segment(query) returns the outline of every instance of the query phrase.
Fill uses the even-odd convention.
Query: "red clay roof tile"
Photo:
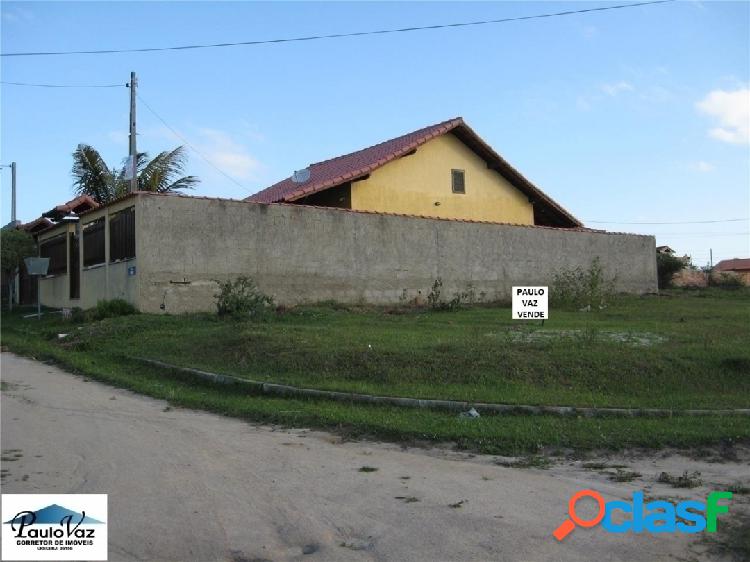
[[[714,268],[715,271],[741,271],[750,270],[750,258],[736,258],[719,261]]]
[[[382,166],[412,151],[421,145],[436,137],[452,132],[520,190],[534,200],[535,207],[540,208],[552,221],[568,227],[579,227],[583,224],[549,197],[512,167],[476,134],[464,121],[460,116],[401,136],[358,151],[309,165],[310,177],[303,183],[294,182],[291,176],[245,199],[247,201],[263,203],[292,202],[304,196],[337,186],[350,180],[362,177]]]

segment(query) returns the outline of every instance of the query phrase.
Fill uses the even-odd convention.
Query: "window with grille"
[[[83,262],[84,267],[105,263],[105,219],[103,217],[83,226],[83,251],[84,255]]]
[[[110,229],[110,261],[115,261],[133,258],[135,257],[135,211],[133,206],[127,209],[111,216],[109,221]]]
[[[67,272],[67,236],[63,234],[49,239],[45,240],[40,243],[40,256],[49,258],[48,275],[53,275]]]
[[[465,175],[464,170],[453,169],[451,170],[452,180],[452,189],[453,193],[465,194]]]

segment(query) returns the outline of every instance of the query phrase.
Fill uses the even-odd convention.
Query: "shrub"
[[[725,289],[739,289],[745,286],[745,285],[741,277],[733,273],[722,272],[709,275],[709,286],[717,287]]]
[[[427,297],[427,301],[430,308],[435,309],[440,309],[443,305],[441,298],[442,286],[443,284],[441,278],[438,277],[434,282],[431,288],[430,292]]]
[[[274,300],[260,291],[253,279],[245,276],[240,276],[233,280],[216,281],[219,287],[219,292],[215,295],[218,315],[239,318],[249,318],[259,319],[265,317],[272,308]]]
[[[562,306],[573,306],[579,308],[601,309],[607,305],[614,295],[615,278],[606,279],[600,260],[597,256],[592,261],[590,267],[585,270],[581,267],[559,270],[554,276],[550,295],[552,302]]]
[[[75,307],[71,309],[69,320],[73,323],[78,324],[83,323],[87,321],[87,317],[86,313],[81,307]]]
[[[454,293],[454,297],[447,301],[442,299],[442,291],[443,283],[441,278],[437,278],[432,285],[431,290],[427,297],[428,304],[431,309],[443,311],[450,310],[454,310],[466,304],[474,304],[477,300],[476,292],[473,286],[469,283],[465,291]]]
[[[123,299],[113,299],[109,300],[102,300],[98,301],[96,306],[85,313],[93,320],[102,320],[102,319],[129,315],[137,313],[137,309],[131,304]]]
[[[676,257],[668,254],[657,254],[657,268],[658,288],[663,289],[671,287],[674,276],[684,268],[685,264],[682,259]]]

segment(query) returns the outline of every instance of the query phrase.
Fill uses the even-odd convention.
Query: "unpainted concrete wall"
[[[215,280],[245,275],[254,277],[263,291],[274,296],[276,302],[291,304],[332,299],[343,302],[397,303],[403,298],[426,298],[436,277],[443,279],[443,294],[449,297],[471,284],[476,294],[490,299],[507,298],[513,285],[549,285],[556,269],[588,265],[598,255],[608,275],[616,275],[618,291],[640,293],[656,291],[655,238],[648,236],[568,231],[553,229],[415,218],[290,205],[265,205],[234,201],[170,196],[140,196],[136,210],[138,229],[138,307],[145,312],[159,312],[161,304],[168,313],[214,309]]]

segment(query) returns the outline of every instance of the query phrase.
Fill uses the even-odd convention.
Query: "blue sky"
[[[195,194],[241,198],[273,183],[308,164],[354,150],[459,115],[525,175],[591,227],[656,234],[658,244],[666,244],[704,264],[712,247],[715,259],[750,256],[749,222],[669,225],[604,224],[590,221],[669,222],[750,217],[749,107],[750,103],[750,4],[746,2],[677,2],[666,4],[504,24],[310,42],[170,52],[56,57],[2,57],[2,81],[78,84],[126,83],[131,70],[138,72],[142,98],[213,163],[244,187],[237,186],[191,152],[188,171],[203,179]],[[145,47],[265,39],[500,18],[616,4],[610,2],[398,3],[2,2],[2,52]],[[112,165],[127,155],[128,89],[49,89],[2,86],[0,162],[18,161],[18,216],[25,221],[72,197],[71,153],[80,141],[96,146]],[[153,154],[183,143],[141,104],[138,111],[139,149]],[[10,171],[2,169],[2,224],[9,222]]]

